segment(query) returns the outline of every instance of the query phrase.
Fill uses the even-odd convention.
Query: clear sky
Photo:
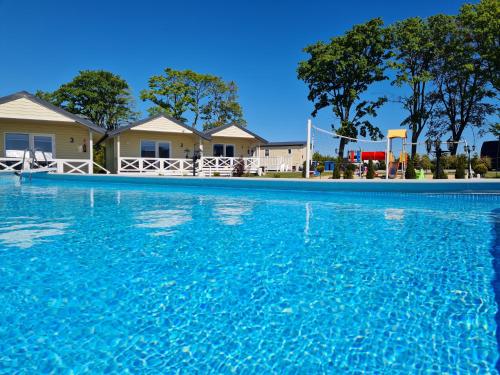
[[[429,0],[409,1],[405,0],[299,1],[220,1],[214,0],[144,1],[36,1],[0,0],[0,96],[19,91],[53,90],[76,75],[80,69],[105,69],[120,75],[131,84],[138,109],[145,115],[148,105],[138,98],[140,90],[146,87],[148,78],[168,67],[218,75],[227,80],[234,80],[239,87],[240,99],[249,128],[269,140],[305,140],[306,122],[313,105],[307,99],[307,87],[295,77],[298,63],[307,57],[301,50],[309,44],[341,34],[356,24],[381,16],[386,24],[412,16],[427,16],[439,13],[456,14],[464,0]],[[383,129],[398,127],[405,114],[396,103],[388,103],[373,122]],[[388,82],[373,88],[369,93],[373,97],[384,94],[393,99],[399,94]],[[334,120],[330,110],[324,110],[314,121],[316,125],[329,130]],[[318,136],[317,146],[324,152],[330,152],[336,145],[335,141]]]

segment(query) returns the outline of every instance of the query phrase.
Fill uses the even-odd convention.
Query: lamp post
[[[475,147],[473,144],[472,148],[467,144],[465,144],[464,149],[465,152],[467,152],[468,158],[468,177],[470,180],[472,176],[471,163],[471,152],[474,152],[475,148]]]
[[[441,163],[441,158],[443,154],[451,152],[449,151],[442,150],[441,145],[441,140],[437,139],[433,141],[431,139],[427,139],[425,143],[426,145],[426,149],[429,154],[432,152],[432,148],[434,145],[434,153],[436,156],[436,168],[434,176],[435,179],[440,179]],[[450,149],[454,145],[450,142],[447,142],[448,148]]]
[[[200,159],[201,157],[201,150],[197,149],[196,148],[193,152],[192,160],[193,162],[193,177],[197,176],[196,175],[196,161]]]

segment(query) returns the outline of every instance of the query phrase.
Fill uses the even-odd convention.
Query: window
[[[233,157],[235,156],[234,147],[235,149],[234,145],[226,145],[225,150],[225,156],[228,157]]]
[[[170,158],[170,143],[166,142],[159,142],[158,145],[158,157],[161,158]]]
[[[265,157],[269,157],[270,152],[269,149],[265,149]]]
[[[213,147],[213,156],[218,157],[235,157],[235,146],[232,144],[214,144]]]
[[[15,133],[5,133],[5,147],[6,157],[21,157],[24,151],[29,148],[29,134]]]
[[[288,154],[291,154],[292,152],[292,150],[290,149],[288,149]]]
[[[170,152],[171,146],[170,142],[166,141],[159,141],[141,140],[141,157],[146,158],[170,158]]]
[[[152,158],[156,157],[156,143],[153,141],[141,141],[141,157],[147,157]]]
[[[46,153],[52,153],[52,138],[51,136],[39,135],[34,135],[33,139],[34,149],[37,151],[42,151]]]
[[[12,133],[5,133],[5,153],[6,157],[22,157],[25,150],[34,148],[37,158],[42,158],[44,153],[46,158],[52,158],[54,153],[54,138],[52,135],[38,134]]]
[[[222,144],[214,144],[213,147],[213,155],[216,157],[224,156],[224,145]]]

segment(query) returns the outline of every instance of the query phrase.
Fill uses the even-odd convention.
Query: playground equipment
[[[385,178],[387,179],[391,178],[392,179],[396,178],[399,168],[401,168],[401,173],[403,180],[405,177],[405,173],[408,157],[405,149],[407,134],[407,129],[389,129],[387,135],[386,170],[386,174]],[[393,139],[402,139],[402,150],[397,162],[392,151],[393,147]]]
[[[386,151],[351,151],[348,155],[349,161],[360,163],[364,161],[374,160],[379,161],[385,160],[386,166],[386,179],[392,178],[396,178],[399,170],[401,170],[401,177],[405,179],[405,172],[408,160],[408,156],[406,152],[406,148],[407,130],[403,129],[391,129],[388,131],[387,140],[379,140],[359,139],[345,136],[313,126],[310,118],[307,123],[306,167],[306,178],[309,178],[311,163],[312,146],[313,142],[311,131],[313,129],[319,132],[327,134],[336,138],[343,138],[353,142],[380,143],[386,143]],[[393,143],[394,139],[402,139],[402,150],[398,158],[396,159],[393,152]]]

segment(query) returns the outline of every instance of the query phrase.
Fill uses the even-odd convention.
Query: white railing
[[[156,158],[138,158],[120,157],[118,160],[118,173],[122,174],[126,173],[130,173],[134,174],[138,173],[142,174],[163,175],[171,175],[175,176],[192,175],[193,171],[193,159]]]
[[[205,175],[212,176],[216,173],[226,176],[232,176],[237,166],[241,163],[243,163],[243,172],[253,174],[258,172],[260,165],[259,158],[253,157],[236,158],[234,157],[206,157],[204,156],[201,160],[202,171]]]
[[[59,173],[80,174],[94,174],[94,165],[98,172],[101,171],[107,174],[111,173],[109,171],[97,163],[93,161],[82,159],[50,159],[52,160],[42,161],[37,161],[36,165],[36,169],[45,168]],[[24,167],[22,158],[0,158],[0,171],[19,171],[25,169],[29,169],[29,163],[26,159]]]
[[[22,165],[23,163],[21,158],[0,158],[0,172],[11,172],[22,169]]]
[[[193,174],[193,159],[155,158],[121,157],[118,160],[118,174],[143,174],[173,176],[184,176]],[[242,162],[244,173],[257,173],[260,165],[258,158],[211,157],[202,157],[196,161],[195,167],[197,175],[205,175],[212,176],[216,173],[227,176],[232,176],[237,165]]]
[[[274,157],[271,156],[267,157],[260,157],[260,166],[266,170],[273,171],[279,171],[283,172],[292,170],[292,160],[291,156],[284,156]]]

